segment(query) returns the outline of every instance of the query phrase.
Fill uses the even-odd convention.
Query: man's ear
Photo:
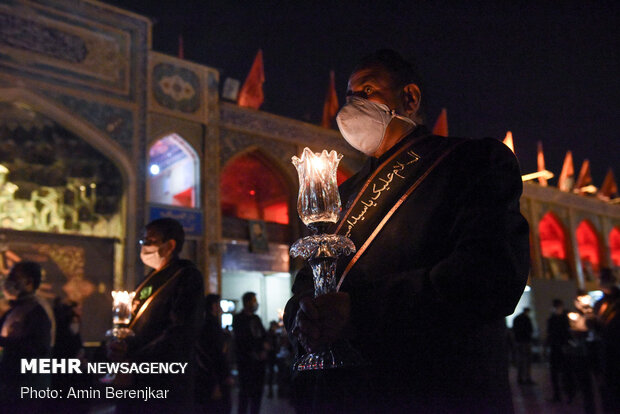
[[[172,239],[171,239],[166,242],[167,243],[168,243],[170,247],[169,255],[173,255],[171,254],[175,251],[177,243],[176,244],[176,240]]]
[[[416,114],[420,108],[421,94],[419,87],[416,84],[412,83],[407,85],[403,88],[404,96],[404,108],[406,113],[411,116]]]

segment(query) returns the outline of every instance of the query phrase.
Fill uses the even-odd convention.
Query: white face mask
[[[164,262],[166,257],[162,257],[159,253],[160,246],[150,246],[142,246],[140,254],[140,258],[145,265],[154,269],[159,269]]]
[[[339,129],[346,141],[352,146],[358,150],[369,156],[373,155],[381,145],[384,139],[386,129],[393,118],[398,118],[410,124],[412,130],[416,125],[410,118],[396,114],[396,110],[390,110],[387,105],[378,103],[356,96],[354,96],[341,108],[336,118]]]

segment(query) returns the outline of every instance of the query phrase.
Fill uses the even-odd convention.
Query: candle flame
[[[111,293],[113,298],[113,302],[114,306],[117,306],[121,304],[130,305],[132,302],[135,295],[135,292],[122,291],[112,291]]]

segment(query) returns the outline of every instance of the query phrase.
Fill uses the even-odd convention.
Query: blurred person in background
[[[37,389],[44,389],[50,386],[51,379],[49,374],[20,374],[20,359],[51,358],[51,331],[52,323],[46,311],[40,304],[35,295],[41,281],[41,266],[37,263],[23,260],[12,267],[7,278],[4,282],[3,289],[4,296],[9,300],[10,308],[0,320],[0,346],[2,350],[0,365],[0,406],[8,404],[14,408],[25,406],[35,409],[40,405],[40,400],[20,400],[20,389],[23,385]]]
[[[237,367],[239,375],[239,399],[238,414],[246,414],[249,410],[250,414],[256,414],[260,413],[260,408],[265,380],[265,374],[268,345],[266,341],[266,333],[260,317],[255,314],[258,309],[258,301],[254,292],[247,292],[242,296],[243,308],[241,312],[233,316],[233,329]]]
[[[532,343],[533,325],[529,315],[530,313],[530,308],[526,307],[518,316],[514,318],[512,328],[517,348],[517,353],[516,358],[518,373],[518,383],[522,385],[533,385],[534,383],[531,377]]]
[[[205,297],[205,321],[198,339],[196,356],[198,368],[195,391],[198,411],[206,413],[229,414],[231,407],[231,388],[233,381],[229,368],[228,359],[229,350],[226,336],[221,325],[222,310],[220,304],[220,295],[210,294]]]

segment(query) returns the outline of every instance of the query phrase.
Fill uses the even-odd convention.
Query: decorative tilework
[[[89,101],[72,96],[48,91],[41,91],[59,102],[70,110],[86,120],[118,143],[131,154],[133,147],[133,139],[134,129],[132,112],[128,110],[94,101]]]
[[[282,139],[300,146],[309,146],[316,149],[333,149],[344,154],[348,157],[361,159],[360,155],[355,153],[344,141],[339,133],[290,119],[258,111],[254,111],[241,108],[233,104],[220,103],[220,118],[223,125],[245,130],[254,135],[264,135]]]
[[[177,110],[186,113],[194,113],[200,108],[201,102],[201,86],[199,77],[193,72],[188,69],[167,63],[160,63],[153,66],[152,81],[151,88],[152,88],[155,100],[162,106],[172,110]]]
[[[2,50],[0,57],[0,65],[24,77],[30,77],[40,80],[44,79],[79,87],[87,87],[126,98],[130,96],[133,88],[131,81],[131,55],[134,51],[131,37],[137,32],[95,15],[89,16],[89,2],[78,2],[82,7],[77,7],[69,13],[62,10],[67,2],[53,2],[50,6],[35,2],[26,1],[20,2],[20,7],[0,6],[0,43]]]
[[[18,49],[49,56],[57,59],[75,63],[83,62],[88,52],[85,41],[76,35],[53,28],[32,20],[9,14],[5,11],[0,10],[0,44]]]

